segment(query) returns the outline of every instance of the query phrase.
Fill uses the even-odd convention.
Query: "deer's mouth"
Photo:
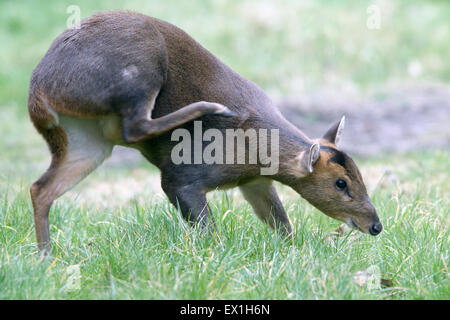
[[[348,226],[361,232],[366,233],[352,220],[354,219],[348,218],[347,223]]]

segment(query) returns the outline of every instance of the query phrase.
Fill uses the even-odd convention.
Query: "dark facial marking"
[[[360,178],[359,174],[356,170],[356,176],[352,169],[352,164],[354,168],[356,166],[351,158],[347,156],[344,152],[338,150],[331,147],[325,146],[321,146],[321,150],[325,150],[331,154],[330,159],[326,162],[333,162],[341,166],[345,169],[347,175],[352,179],[356,179]]]
[[[345,169],[347,169],[346,160],[346,159],[345,155],[341,152],[336,150],[336,152],[330,157],[329,161],[334,162],[338,164],[344,168]]]
[[[342,152],[336,149],[326,146],[320,146],[320,149],[328,151],[331,155],[328,161],[328,163],[331,162],[337,163],[345,169],[347,169],[346,160],[346,155]]]

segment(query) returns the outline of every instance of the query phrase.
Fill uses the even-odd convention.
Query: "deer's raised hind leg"
[[[234,112],[219,103],[201,101],[190,104],[174,112],[155,119],[151,119],[150,115],[155,103],[157,93],[149,100],[143,100],[138,102],[132,103],[128,106],[127,103],[120,107],[120,112],[122,119],[122,132],[123,140],[127,143],[134,143],[160,135],[183,124],[207,114],[215,114],[228,117],[237,116]]]

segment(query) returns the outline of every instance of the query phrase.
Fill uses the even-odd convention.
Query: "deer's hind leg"
[[[152,138],[167,132],[183,124],[198,118],[204,115],[213,114],[225,117],[233,117],[238,115],[222,104],[212,102],[200,101],[189,104],[171,113],[155,119],[151,118],[151,113],[154,107],[157,96],[160,91],[155,91],[149,98],[136,100],[132,99],[125,102],[118,107],[120,115],[122,119],[122,136],[124,141],[129,144],[139,142],[146,139]]]
[[[38,247],[41,252],[49,253],[51,249],[49,230],[49,211],[53,201],[73,187],[98,167],[111,153],[113,144],[104,138],[100,127],[97,120],[87,119],[80,119],[63,116],[60,116],[58,126],[41,132],[48,143],[52,152],[52,161],[50,166],[46,172],[32,185],[30,190],[34,213],[35,228]]]

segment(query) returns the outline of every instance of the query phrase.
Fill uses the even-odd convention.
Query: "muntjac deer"
[[[180,208],[184,218],[190,222],[211,228],[214,223],[205,195],[210,190],[238,186],[258,217],[288,236],[292,234],[290,222],[273,185],[274,180],[291,187],[322,212],[363,232],[375,235],[381,232],[382,226],[368,196],[361,176],[356,165],[348,155],[338,149],[337,144],[343,129],[343,119],[332,126],[322,138],[313,140],[309,138],[284,118],[264,92],[255,84],[237,74],[180,29],[166,22],[133,12],[112,11],[96,14],[82,21],[80,29],[68,29],[56,38],[46,54],[32,73],[29,91],[28,107],[31,121],[47,142],[52,156],[50,167],[30,188],[38,247],[43,252],[51,251],[49,231],[49,210],[54,200],[69,190],[94,170],[111,154],[113,146],[122,145],[136,149],[161,171],[161,184],[170,201]],[[212,129],[224,133],[227,129],[258,130],[276,130],[278,140],[268,141],[271,148],[276,145],[279,166],[270,174],[261,174],[261,169],[268,166],[263,156],[250,163],[208,163],[195,161],[173,162],[172,155],[177,142],[173,134],[181,128],[194,135],[195,123],[201,121],[202,129]],[[249,153],[252,139],[246,135],[245,155]]]

